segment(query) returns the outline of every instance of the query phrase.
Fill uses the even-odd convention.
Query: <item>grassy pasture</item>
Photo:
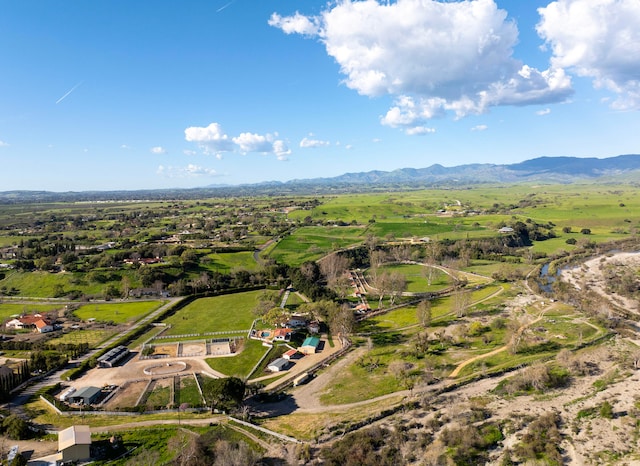
[[[445,273],[438,269],[434,270],[432,282],[430,286],[428,285],[427,278],[425,278],[426,266],[415,264],[388,264],[379,267],[379,271],[384,272],[396,272],[405,276],[407,283],[407,287],[406,291],[415,293],[436,291],[447,287],[451,285],[451,278]]]
[[[120,302],[98,303],[83,305],[74,311],[74,315],[85,321],[92,318],[102,322],[113,322],[117,324],[136,321],[140,318],[158,308],[166,302],[163,301],[138,301],[134,302]]]
[[[364,238],[364,229],[359,227],[303,227],[296,230],[290,235],[285,237],[275,245],[273,249],[270,249],[269,256],[279,262],[284,262],[293,265],[299,265],[306,261],[318,259],[327,253],[335,249],[361,243]]]
[[[228,376],[236,376],[244,379],[248,377],[254,367],[260,359],[270,349],[263,346],[261,341],[245,339],[243,345],[242,351],[234,356],[228,357],[209,358],[205,360],[211,368]]]
[[[9,319],[13,315],[27,314],[44,313],[60,310],[65,305],[59,304],[38,304],[34,303],[24,304],[0,303],[0,320],[4,321]]]
[[[222,273],[228,273],[234,269],[257,270],[259,266],[253,258],[253,252],[249,251],[240,251],[242,252],[224,253],[211,253],[206,255],[205,257],[211,260],[211,263],[203,263],[202,266],[212,271],[216,271]]]
[[[263,291],[254,291],[250,292],[224,295],[214,297],[197,299],[164,321],[173,327],[164,334],[168,335],[179,335],[199,333],[243,330],[251,328],[254,317],[252,311]]]

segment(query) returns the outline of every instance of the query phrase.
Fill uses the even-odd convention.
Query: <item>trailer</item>
[[[298,386],[304,383],[305,382],[310,378],[310,374],[308,372],[304,372],[304,373],[294,379],[293,384],[294,387]]]

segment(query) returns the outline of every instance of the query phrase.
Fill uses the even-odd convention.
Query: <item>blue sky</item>
[[[334,176],[348,172],[473,163],[512,163],[540,156],[604,157],[640,152],[640,3],[636,0],[507,0],[439,1],[425,0],[353,1],[277,0],[93,1],[0,0],[0,191],[20,189],[62,191],[175,188]]]

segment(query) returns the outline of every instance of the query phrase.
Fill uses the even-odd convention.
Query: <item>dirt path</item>
[[[460,363],[448,377],[449,378],[453,378],[457,377],[463,368],[470,364],[477,361],[494,355],[504,351],[508,349],[508,345],[506,345],[490,352],[473,357]],[[521,335],[528,327],[538,322],[542,319],[545,312],[555,306],[550,306],[545,308],[536,319],[522,326],[517,330],[517,334]]]

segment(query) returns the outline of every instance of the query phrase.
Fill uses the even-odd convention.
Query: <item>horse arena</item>
[[[204,359],[211,357],[224,357],[233,355],[242,345],[236,338],[219,338],[214,339],[171,342],[159,340],[149,341],[141,349],[154,348],[151,353],[143,356],[143,351],[123,364],[112,368],[97,368],[92,370],[84,377],[73,384],[77,389],[86,386],[103,387],[110,384],[116,387],[96,406],[108,411],[129,410],[133,408],[163,409],[185,404],[192,406],[201,406],[203,402],[201,390],[202,377],[219,377],[208,365]]]

